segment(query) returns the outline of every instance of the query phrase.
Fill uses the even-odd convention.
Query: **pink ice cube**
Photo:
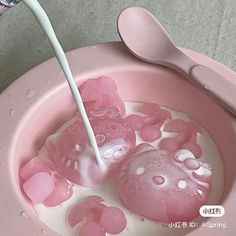
[[[125,206],[136,213],[151,220],[166,223],[180,221],[191,221],[199,215],[199,208],[206,203],[210,192],[211,180],[212,172],[208,165],[202,163],[195,159],[191,153],[187,150],[189,157],[185,158],[181,156],[184,150],[175,154],[168,151],[150,149],[150,144],[145,151],[144,144],[142,146],[143,152],[138,151],[133,158],[127,160],[120,170],[118,188],[120,197]]]
[[[86,223],[80,230],[80,235],[86,236],[97,235],[106,235],[106,233],[115,234],[119,234],[125,229],[127,225],[127,221],[125,216],[123,212],[119,208],[115,207],[109,207],[105,205],[104,201],[101,197],[97,196],[89,196],[83,201],[76,205],[70,210],[68,218],[69,223],[72,228],[84,220]]]
[[[68,181],[54,173],[54,167],[52,163],[42,160],[37,157],[35,157],[24,165],[20,170],[20,176],[23,181],[23,189],[27,196],[32,200],[33,204],[42,203],[47,206],[54,206],[58,205],[67,200],[72,196],[73,190],[71,186]],[[41,182],[45,180],[45,184]]]
[[[70,226],[73,228],[74,227],[81,222],[84,218],[88,218],[89,215],[92,211],[94,216],[93,218],[95,219],[99,218],[100,220],[101,211],[106,207],[103,203],[104,201],[101,197],[97,196],[88,196],[85,200],[72,207],[72,209],[70,210],[68,218]],[[96,211],[97,208],[100,211]]]
[[[20,177],[21,177],[23,181],[25,181],[31,177],[38,172],[44,172],[51,173],[52,169],[53,169],[53,165],[51,163],[47,162],[46,162],[42,160],[37,157],[35,157],[32,159],[20,169]]]
[[[95,222],[91,222],[86,224],[81,228],[79,235],[80,236],[106,236],[106,232],[105,231],[100,224],[99,224]]]
[[[161,111],[161,107],[158,104],[154,103],[145,103],[141,105],[138,109],[138,111],[148,115],[154,115],[160,112]]]
[[[53,177],[49,174],[45,172],[38,172],[28,179],[23,185],[23,189],[26,194],[31,200],[34,204],[38,204],[41,203],[53,192],[55,185]]]
[[[115,207],[106,207],[102,212],[100,222],[103,227],[104,227],[105,231],[112,234],[116,234],[120,233],[125,229],[127,225],[127,221],[125,216],[124,214],[119,208]]]
[[[141,138],[145,141],[150,142],[152,142],[160,138],[161,136],[161,134],[160,127],[155,125],[147,125],[143,127],[140,133]]]
[[[137,119],[131,119],[130,123],[134,125],[141,123],[141,121],[145,123],[140,127],[140,137],[144,140],[142,141],[151,142],[158,140],[162,135],[161,131],[160,129],[165,122],[170,119],[171,119],[171,115],[169,111],[162,109],[158,104],[152,103],[143,103],[138,109],[138,111],[145,114],[146,116],[141,118],[143,119],[142,120],[135,117]]]
[[[141,116],[137,114],[131,114],[133,115],[128,115],[130,116],[126,117],[126,121],[125,119],[127,125],[135,130],[139,130],[143,128],[145,126],[145,122],[142,116]]]
[[[196,158],[200,158],[202,154],[202,150],[198,143],[197,142],[197,133],[201,133],[204,131],[203,130],[200,126],[200,125],[193,121],[186,121],[179,119],[175,119],[177,120],[172,120],[167,123],[164,128],[164,131],[168,132],[175,133],[175,136],[171,138],[166,138],[162,139],[159,145],[159,148],[164,150],[168,150],[173,152],[178,150],[179,149],[187,149],[191,151],[194,155]]]
[[[51,207],[56,206],[71,198],[73,191],[71,184],[70,184],[63,178],[58,176],[54,176],[55,186],[55,187],[53,191],[43,202],[44,205],[48,207]]]
[[[102,181],[104,177],[97,165],[93,151],[89,145],[90,145],[83,123],[79,119],[60,134],[58,138],[55,140],[54,136],[50,137],[46,140],[46,146],[48,155],[55,165],[59,173],[66,178],[75,183],[87,186],[91,186]],[[91,120],[91,124],[93,128],[97,141],[101,155],[109,170],[110,169],[115,168],[122,161],[127,158],[134,148],[136,143],[136,139],[134,131],[130,127],[126,126],[124,121],[118,117],[113,119],[106,117],[93,117]]]
[[[115,82],[111,77],[107,76],[103,76],[97,79],[90,79],[84,82],[79,88],[81,95],[86,107],[90,109],[116,107],[119,109],[121,114],[124,115],[125,113],[125,108],[124,103],[118,94],[117,89],[116,83]]]

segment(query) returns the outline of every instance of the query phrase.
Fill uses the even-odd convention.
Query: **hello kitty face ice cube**
[[[190,151],[186,150],[179,150],[178,152],[174,153],[164,150],[158,150],[151,146],[142,144],[142,146],[137,148],[137,153],[123,165],[119,175],[118,188],[120,197],[125,206],[136,213],[149,219],[164,223],[180,221],[189,221],[195,218],[199,215],[199,208],[207,202],[211,184],[211,177],[212,173],[209,165],[202,163],[196,159]]]
[[[98,166],[92,149],[89,145],[89,142],[85,128],[81,120],[77,117],[76,121],[68,127],[60,134],[55,136],[55,135],[50,136],[46,141],[46,147],[49,159],[53,161],[59,173],[74,183],[92,187],[93,185],[101,182],[105,176],[101,172]],[[94,116],[89,118],[95,134],[101,155],[108,168],[108,172],[116,167],[134,150],[136,143],[136,139],[134,131],[123,123],[120,117],[111,118],[110,113],[111,115],[110,109],[106,110],[101,113],[101,109],[93,111]]]

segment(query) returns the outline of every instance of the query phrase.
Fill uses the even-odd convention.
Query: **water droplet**
[[[160,185],[164,183],[165,181],[165,179],[161,176],[154,176],[152,180],[153,180],[153,181],[156,185]]]
[[[33,97],[35,93],[35,91],[29,89],[26,93],[26,97],[29,99]]]
[[[10,109],[9,112],[10,115],[13,116],[15,115],[16,111],[15,109]]]
[[[145,168],[143,167],[139,167],[137,168],[135,173],[138,175],[140,175],[144,174],[145,170]]]
[[[23,210],[20,214],[20,216],[24,218],[28,218],[29,217],[27,213],[24,211]]]
[[[106,139],[105,135],[101,134],[98,134],[94,137],[96,137],[96,140],[98,144],[102,144]]]
[[[1,150],[6,150],[6,146],[1,146]]]
[[[47,84],[51,84],[52,83],[51,80],[47,80],[47,82],[46,80]]]
[[[43,229],[41,231],[42,234],[47,234],[47,231]]]

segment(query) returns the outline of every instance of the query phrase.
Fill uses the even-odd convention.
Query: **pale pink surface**
[[[106,232],[113,234],[117,234],[123,231],[127,226],[127,222],[126,218],[124,214],[119,208],[115,207],[106,207],[101,214],[100,224],[101,222],[101,224],[104,228]]]
[[[189,160],[184,163],[180,161],[177,162],[172,153],[168,151],[156,150],[147,150],[151,147],[148,145],[146,151],[143,144],[143,152],[140,152],[140,147],[138,154],[135,154],[134,158],[129,159],[122,167],[120,172],[118,188],[121,199],[126,207],[138,214],[152,220],[165,223],[179,221],[190,221],[199,215],[199,208],[206,203],[210,191],[211,177],[211,170],[201,164],[196,159],[192,158],[191,162],[198,162],[198,168],[196,168],[196,163],[194,168],[190,165]]]
[[[119,208],[115,207],[108,207],[104,204],[104,200],[98,196],[89,196],[82,202],[76,205],[70,210],[68,218],[69,223],[71,227],[75,227],[78,224],[83,220],[87,223],[81,227],[79,236],[83,236],[92,235],[99,235],[105,233],[117,234],[121,232],[125,229],[127,225],[127,221],[125,216],[123,212]],[[88,227],[90,224],[91,228]]]
[[[77,121],[64,130],[60,136],[55,140],[53,136],[48,138],[46,141],[46,146],[48,155],[55,165],[59,173],[74,183],[90,186],[101,182],[105,177],[98,167],[95,158],[93,151],[88,147],[89,143],[86,131],[81,120],[77,120]],[[136,140],[134,131],[129,127],[125,125],[123,120],[119,118],[112,119],[107,116],[103,117],[97,116],[93,116],[90,121],[97,139],[99,148],[101,155],[107,166],[111,169],[115,168],[119,163],[129,156],[135,146]]]
[[[129,115],[125,120],[126,124],[130,127],[136,131],[140,131],[140,135],[143,140],[149,142],[155,141],[161,137],[161,133],[160,129],[164,122],[169,119],[171,118],[171,114],[168,111],[161,109],[159,105],[154,103],[144,103],[136,110],[145,114],[145,116],[143,116],[136,114]]]
[[[145,124],[145,122],[142,116],[141,116],[137,114],[134,114],[127,116],[125,120],[126,124],[131,127],[131,128],[135,130],[139,130],[143,128]]]
[[[20,169],[20,177],[21,177],[23,181],[25,181],[31,177],[38,172],[44,172],[51,173],[53,167],[51,163],[43,161],[37,157],[35,157],[31,160]]]
[[[154,115],[158,114],[161,110],[161,108],[158,104],[154,103],[145,103],[139,107],[138,110],[138,111],[148,115]]]
[[[170,112],[164,109],[160,108],[160,106],[158,104],[154,103],[143,103],[138,109],[138,111],[147,115],[146,118],[150,117],[154,118],[149,120],[151,121],[149,123],[147,118],[146,121],[146,123],[150,124],[148,123],[154,124],[158,123],[162,121],[162,122],[166,120],[171,119],[171,117],[172,117]]]
[[[23,185],[23,187],[24,191],[29,198],[30,198],[33,203],[33,204],[37,204],[41,203],[53,192],[55,185],[53,177],[49,174],[44,172],[38,172],[28,179]]]
[[[87,108],[91,109],[104,108],[115,107],[119,108],[121,114],[124,115],[125,113],[125,108],[124,103],[119,96],[117,92],[117,87],[114,80],[111,77],[107,76],[103,76],[97,79],[92,79],[88,80],[82,84],[79,88],[82,98],[85,103],[89,103]]]
[[[55,187],[53,191],[43,202],[44,205],[48,207],[51,207],[56,206],[71,198],[73,193],[73,191],[72,187],[65,179],[58,176],[54,176],[55,186]]]
[[[146,143],[140,143],[140,144],[136,146],[135,150],[133,155],[136,155],[145,151],[153,150],[157,150],[156,149],[153,145]]]
[[[89,223],[82,227],[78,236],[105,236],[106,234],[104,230],[99,224],[95,222],[90,222],[92,223]]]
[[[70,210],[68,218],[70,226],[73,227],[75,226],[83,220],[83,218],[88,217],[89,213],[91,213],[91,211],[98,208],[100,209],[105,207],[104,203],[103,205],[103,200],[101,197],[97,196],[90,196],[86,198],[84,198],[86,199],[82,202],[72,207],[72,209]],[[94,212],[93,217],[96,218],[100,218],[100,212]],[[98,217],[97,215],[98,213]]]
[[[179,149],[187,149],[191,151],[194,155],[196,158],[200,158],[202,154],[202,152],[201,148],[197,142],[197,133],[201,133],[202,129],[196,122],[192,121],[185,121],[177,119],[176,120],[172,120],[167,123],[164,129],[164,131],[176,133],[176,136],[172,138],[166,138],[160,141],[159,148],[165,150],[173,151],[177,151]]]
[[[143,127],[140,133],[141,138],[145,141],[150,142],[154,141],[160,138],[161,136],[161,134],[160,127],[159,127],[155,125],[147,125]]]
[[[143,122],[145,123],[140,129],[140,137],[144,140],[142,141],[151,142],[158,140],[162,135],[161,131],[160,129],[165,122],[170,119],[171,119],[171,115],[169,111],[162,109],[158,104],[152,103],[143,103],[138,109],[138,111],[145,114],[146,116],[142,118]],[[138,123],[138,120],[134,120],[133,122],[135,125],[135,122]]]
[[[59,128],[61,124],[70,118],[74,113],[76,109],[64,77],[57,74],[60,69],[56,60],[52,59],[36,67],[17,80],[1,94],[0,99],[2,129],[0,135],[0,144],[6,147],[1,149],[1,164],[6,166],[0,172],[4,177],[0,179],[0,184],[3,190],[0,195],[0,223],[1,233],[5,235],[19,235],[32,236],[32,232],[37,236],[42,236],[42,228],[46,231],[48,236],[60,235],[50,229],[38,219],[34,212],[21,194],[16,194],[19,189],[18,183],[19,167],[25,162],[27,157],[32,157],[38,151],[44,140],[48,135]],[[204,93],[184,81],[179,74],[165,68],[144,63],[130,56],[122,44],[117,42],[98,45],[94,48],[88,47],[75,50],[67,54],[73,72],[78,83],[94,75],[107,74],[115,78],[122,92],[122,98],[128,101],[144,101],[157,102],[165,106],[185,112],[204,125],[213,137],[221,152],[225,167],[225,189],[223,199],[223,205],[227,213],[221,218],[221,222],[227,223],[227,227],[224,231],[225,235],[234,235],[236,230],[235,219],[236,203],[235,205],[236,192],[232,190],[235,183],[236,124],[235,119],[228,114]],[[223,65],[203,55],[189,50],[183,49],[186,54],[192,57],[200,63],[206,65],[220,73],[235,84],[236,78],[235,73]],[[222,236],[222,231],[217,228],[199,228],[187,234],[194,236],[202,235],[207,236]],[[36,92],[36,96],[32,97],[30,102],[25,98],[25,94],[29,88]],[[17,110],[14,116],[10,116],[8,111],[13,108]],[[219,218],[211,218],[210,222],[217,223]],[[27,218],[21,217],[21,212],[25,212],[28,216]],[[224,132],[222,132],[222,124],[224,124]],[[89,58],[84,65],[85,58]],[[44,118],[47,113],[47,119]],[[214,122],[211,121],[214,116]],[[174,98],[169,94],[173,94]]]

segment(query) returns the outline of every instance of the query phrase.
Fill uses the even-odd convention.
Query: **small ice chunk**
[[[26,195],[30,198],[33,203],[34,204],[38,204],[43,202],[46,198],[50,196],[50,195],[53,191],[55,187],[55,185],[53,177],[49,174],[45,172],[38,172],[26,181],[23,185],[23,189]]]
[[[124,214],[119,208],[115,207],[106,207],[103,211],[101,215],[100,224],[104,227],[105,231],[111,234],[116,234],[120,233],[125,229],[127,225],[127,221],[125,216]]]
[[[79,235],[82,236],[105,236],[106,234],[106,233],[102,227],[98,223],[94,222],[90,222],[86,224],[81,228]]]
[[[145,124],[143,117],[137,114],[131,114],[133,115],[128,115],[130,116],[126,117],[126,121],[125,119],[127,126],[128,126],[135,130],[139,130],[143,128]]]
[[[143,128],[142,129],[140,133],[141,138],[145,141],[150,142],[154,141],[160,138],[161,136],[161,134],[160,127],[159,127],[155,125],[147,125]]]
[[[35,157],[31,160],[20,169],[20,177],[21,177],[23,181],[25,181],[31,177],[38,172],[45,172],[50,173],[53,166],[51,163],[47,162],[46,162],[42,160],[37,157]]]
[[[63,178],[58,176],[55,176],[55,186],[54,190],[43,202],[44,205],[50,207],[56,206],[67,200],[72,196],[73,192],[72,186]]]

